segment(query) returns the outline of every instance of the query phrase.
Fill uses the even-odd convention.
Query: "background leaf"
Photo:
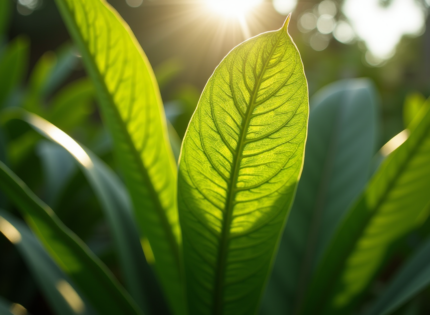
[[[430,110],[404,143],[385,160],[370,182],[363,194],[349,211],[336,232],[316,271],[303,307],[304,314],[344,314],[349,312],[357,299],[361,296],[383,263],[390,246],[408,232],[420,224],[425,209],[430,199],[428,192],[430,188],[430,165],[428,161],[430,150]]]
[[[308,108],[307,84],[299,54],[287,31],[288,20],[279,31],[266,33],[248,40],[231,51],[217,68],[207,84],[186,134],[181,154],[179,176],[179,205],[184,241],[184,257],[187,280],[187,290],[191,314],[251,314],[256,312],[277,244],[293,198],[302,166],[303,153],[307,130]]]
[[[123,288],[120,286],[107,269],[94,254],[93,255],[82,241],[81,241],[59,221],[51,209],[44,204],[31,192],[25,184],[21,181],[0,161],[0,188],[8,198],[16,204],[37,236],[53,258],[64,272],[78,285],[81,291],[98,311],[103,314],[115,313],[140,314],[135,305]]]
[[[272,314],[292,314],[303,300],[303,295],[318,260],[343,215],[354,200],[361,193],[371,174],[372,160],[376,146],[377,116],[376,93],[372,83],[366,79],[342,80],[328,86],[315,95],[311,100],[311,106],[306,153],[303,171],[289,218],[287,222],[263,304],[263,313]]]
[[[63,273],[46,252],[42,246],[29,229],[19,220],[3,210],[0,210],[0,231],[16,246],[23,257],[42,291],[56,314],[74,315],[75,314],[95,314],[91,307],[83,298],[74,284],[72,284],[69,278]]]
[[[368,315],[381,315],[390,314],[422,290],[430,285],[430,240],[427,240],[401,268],[390,282],[381,295],[365,314]]]
[[[0,61],[0,108],[5,107],[8,99],[13,91],[18,88],[19,85],[23,79],[27,69],[27,64],[29,49],[28,41],[22,37],[17,37],[9,44],[4,52],[1,56]]]
[[[179,247],[181,240],[176,201],[176,170],[173,155],[169,145],[166,126],[161,99],[153,72],[146,58],[128,27],[108,4],[99,0],[57,0],[58,7],[74,39],[78,45],[89,74],[95,84],[104,119],[113,137],[116,156],[120,164],[133,204],[136,216],[142,235],[147,237],[155,258],[155,267],[171,306],[177,314],[185,312],[185,302],[181,280],[181,261]]]

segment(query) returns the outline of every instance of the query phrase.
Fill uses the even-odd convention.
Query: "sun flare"
[[[253,8],[262,3],[264,0],[206,0],[209,7],[214,11],[225,16],[230,17],[240,17],[244,15]]]

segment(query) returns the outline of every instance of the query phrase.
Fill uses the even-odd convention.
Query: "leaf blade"
[[[430,242],[428,239],[424,244],[420,246],[410,259],[405,262],[405,263],[390,282],[382,294],[375,302],[366,313],[366,315],[383,315],[390,314],[414,296],[430,285],[430,267],[428,263],[430,256]]]
[[[179,247],[181,240],[176,198],[176,168],[172,152],[169,146],[166,126],[161,99],[155,77],[146,57],[126,24],[106,2],[98,0],[85,1],[57,0],[56,2],[70,32],[81,52],[88,72],[95,84],[102,111],[102,116],[113,136],[115,153],[124,174],[125,180],[131,196],[137,221],[142,234],[147,236],[154,254],[156,271],[172,308],[179,314],[185,312],[182,283],[181,279],[182,275],[181,258]]]
[[[303,314],[312,314],[317,307],[324,314],[342,314],[354,305],[355,301],[359,299],[361,291],[366,287],[373,278],[381,265],[390,245],[418,225],[420,216],[426,208],[428,201],[430,167],[424,162],[430,148],[430,111],[428,111],[406,141],[387,158],[372,179],[364,192],[350,210],[332,239],[317,269],[304,305]]]
[[[95,314],[91,307],[83,298],[79,293],[76,287],[71,283],[69,278],[63,273],[47,253],[32,232],[21,222],[5,211],[0,210],[0,231],[16,246],[29,268],[48,301],[57,314]],[[70,297],[64,293],[71,292]],[[68,288],[60,291],[58,288]]]
[[[58,220],[53,211],[37,198],[19,178],[14,174],[0,161],[0,187],[5,194],[16,204],[32,228],[52,257],[59,265],[64,272],[68,274],[93,305],[97,309],[102,313],[119,313],[126,312],[132,314],[140,314],[133,302],[107,269],[96,256],[89,251],[85,244],[81,241]]]
[[[190,314],[249,314],[256,311],[271,263],[272,257],[291,202],[301,170],[308,115],[307,85],[299,54],[287,32],[288,20],[280,30],[260,35],[236,47],[219,65],[206,86],[190,124],[183,143],[179,173],[179,208],[184,241],[184,253]],[[269,162],[259,164],[258,159]],[[266,128],[258,128],[263,122]],[[255,211],[247,214],[247,208]],[[252,253],[248,245],[254,245]],[[264,241],[255,241],[260,236]],[[247,262],[247,268],[241,268]]]
[[[312,273],[321,254],[336,226],[349,206],[362,191],[369,177],[376,143],[376,106],[375,93],[372,83],[364,79],[354,79],[337,82],[324,88],[311,99],[311,105],[306,153],[303,171],[289,218],[286,225],[269,285],[272,289],[266,292],[263,308],[270,314],[278,314],[293,313],[301,302]],[[273,303],[277,303],[276,311],[271,308]]]

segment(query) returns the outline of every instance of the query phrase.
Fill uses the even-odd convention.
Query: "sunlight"
[[[10,223],[5,219],[2,217],[0,217],[0,232],[4,234],[4,235],[11,243],[16,244],[20,242],[21,240],[21,235],[19,231]]]
[[[69,283],[64,280],[59,280],[56,286],[58,290],[63,297],[75,313],[81,314],[85,311],[85,307],[84,303],[78,294],[75,290]]]
[[[253,8],[263,2],[262,0],[206,0],[207,3],[212,10],[221,14],[228,17],[235,17],[239,18],[244,15]]]
[[[30,120],[33,125],[47,135],[56,142],[62,146],[80,162],[84,167],[89,168],[94,167],[91,159],[82,147],[73,139],[61,130],[47,121],[39,117],[31,115],[28,119]]]

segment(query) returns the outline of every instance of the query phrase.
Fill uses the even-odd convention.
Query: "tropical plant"
[[[48,106],[43,105],[68,74],[62,64],[76,62],[71,46],[56,62],[51,53],[43,56],[33,71],[27,87],[18,89],[24,73],[28,43],[19,38],[7,46],[0,57],[0,79],[7,83],[0,86],[0,208],[0,230],[19,251],[53,312],[60,314],[215,314],[275,314],[390,314],[430,286],[430,275],[427,264],[430,248],[425,238],[430,186],[430,169],[427,162],[430,151],[430,110],[422,97],[409,97],[405,107],[406,130],[388,142],[378,153],[378,118],[377,93],[371,82],[365,79],[344,80],[327,87],[311,100],[308,132],[308,90],[300,55],[287,30],[290,16],[280,29],[251,38],[232,50],[216,69],[206,86],[186,131],[177,165],[173,156],[179,156],[180,139],[165,116],[156,77],[149,63],[126,24],[108,4],[100,0],[55,0],[81,56],[90,78],[71,83],[57,92]],[[373,294],[371,285],[381,280],[381,273],[401,251],[408,260],[385,283],[383,293]],[[109,134],[85,124],[94,91]],[[91,238],[100,226],[96,222],[104,216],[112,237],[113,251]],[[20,306],[0,298],[0,312],[15,314]],[[412,233],[419,234],[422,245],[411,248],[403,242]],[[27,172],[38,155],[43,173]],[[76,130],[81,130],[86,145],[79,143],[70,136]],[[160,84],[168,80],[169,70],[158,76]],[[43,191],[32,189],[41,179],[45,179]],[[97,201],[83,192],[90,186]],[[110,161],[111,149],[118,163]],[[77,211],[83,205],[92,211]],[[13,74],[8,81],[4,73]]]

